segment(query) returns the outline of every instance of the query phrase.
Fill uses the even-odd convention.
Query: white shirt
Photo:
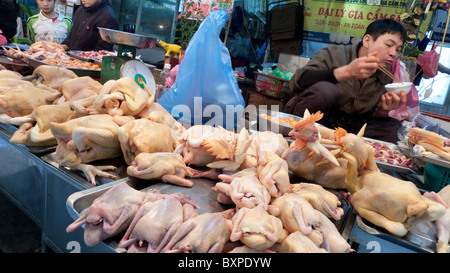
[[[30,18],[31,20],[29,21],[32,25],[31,26],[35,35],[35,42],[43,41],[54,42],[60,44],[67,36],[70,29],[68,25],[64,22],[64,18],[65,19],[71,20],[62,15],[60,13],[54,23],[52,19],[43,16],[42,11],[40,13]],[[32,20],[32,19],[37,16],[39,20]]]

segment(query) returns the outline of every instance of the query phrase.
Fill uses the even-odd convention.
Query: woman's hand
[[[402,91],[401,89],[400,96],[395,93],[396,92],[391,91],[384,93],[381,97],[380,102],[377,109],[373,115],[373,117],[385,117],[388,115],[389,111],[394,110],[400,108],[403,104],[407,102],[407,98],[406,94],[403,89]]]

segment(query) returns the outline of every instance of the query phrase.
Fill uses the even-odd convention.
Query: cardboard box
[[[278,60],[280,53],[282,53],[294,55],[301,55],[302,51],[302,40],[300,39],[286,39],[284,40],[280,40],[272,41],[272,57],[274,60]]]

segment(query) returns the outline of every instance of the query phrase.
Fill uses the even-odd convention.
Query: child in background
[[[54,42],[60,44],[68,35],[72,27],[72,20],[60,14],[55,11],[56,0],[36,0],[41,12],[27,19],[27,27],[28,37],[32,43],[43,41]]]

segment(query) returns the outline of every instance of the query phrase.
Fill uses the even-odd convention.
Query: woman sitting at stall
[[[37,14],[28,18],[27,23],[27,27],[28,37],[32,43],[41,41],[54,42],[60,44],[66,38],[72,27],[72,20],[60,14],[55,11],[56,0],[36,0],[40,10],[41,11]]]
[[[112,51],[113,45],[103,40],[100,35],[98,27],[118,30],[119,24],[114,12],[107,0],[82,0],[82,6],[75,12],[73,28],[69,35],[62,43],[63,48],[66,50],[72,50],[91,51],[105,50]]]

